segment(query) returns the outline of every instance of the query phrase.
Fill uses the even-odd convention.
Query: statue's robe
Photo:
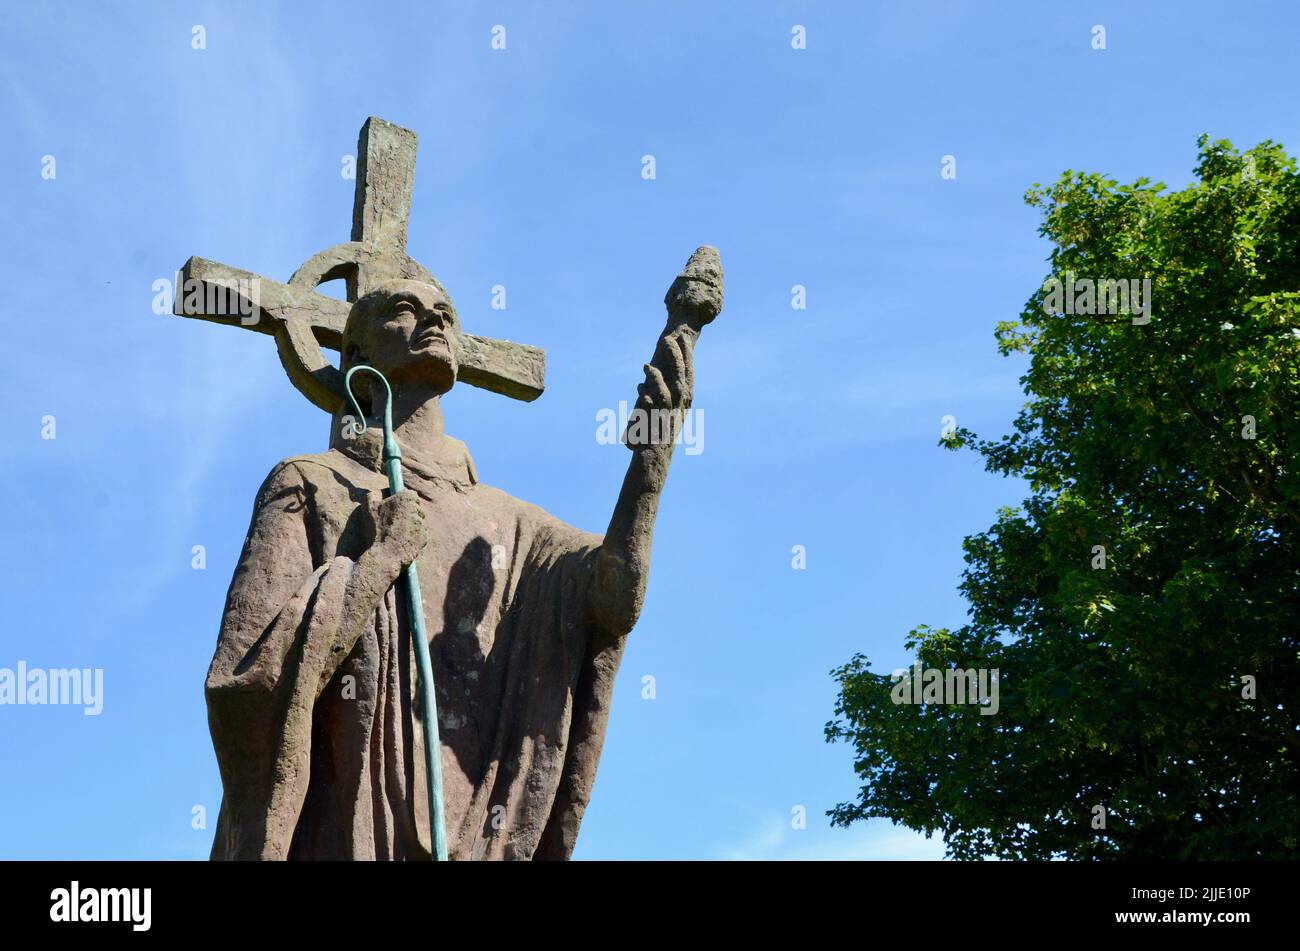
[[[380,433],[373,429],[324,453],[288,459],[275,467],[259,491],[247,539],[230,588],[206,688],[210,728],[225,789],[211,855],[215,859],[422,859],[430,852],[423,732],[403,581],[389,589],[347,656],[327,646],[338,630],[345,585],[374,528],[360,507],[376,508],[388,489],[380,458]],[[480,483],[465,445],[447,437],[434,459],[403,454],[404,485],[420,494],[432,540],[418,560],[436,691],[449,851],[452,859],[569,857],[591,791],[625,636],[606,636],[585,610],[600,537],[566,525],[537,508]]]

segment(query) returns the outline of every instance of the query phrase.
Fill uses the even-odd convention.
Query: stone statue
[[[699,248],[665,296],[669,318],[645,373],[625,436],[632,459],[605,536],[584,532],[481,482],[465,444],[445,434],[440,399],[458,380],[526,400],[542,392],[545,355],[535,348],[466,334],[447,292],[404,251],[416,142],[413,133],[373,118],[362,128],[352,241],[316,255],[285,286],[194,257],[186,264],[175,312],[274,334],[291,381],[333,417],[329,451],[287,459],[275,466],[258,493],[247,539],[231,584],[206,688],[210,728],[222,777],[223,797],[212,852],[213,859],[428,859],[430,852],[422,730],[405,602],[394,585],[405,566],[417,560],[435,681],[450,858],[561,859],[570,856],[593,784],[621,652],[643,604],[655,515],[681,422],[692,401],[694,343],[722,306],[722,269],[715,249]],[[393,387],[393,418],[407,490],[390,496],[380,457],[382,397],[368,408],[365,433],[344,411],[340,374],[362,362],[382,371]],[[317,283],[342,277],[352,305],[314,293]],[[341,349],[341,371],[324,359],[320,346]],[[633,421],[654,417],[667,426],[635,426]],[[366,409],[365,376],[356,388]]]

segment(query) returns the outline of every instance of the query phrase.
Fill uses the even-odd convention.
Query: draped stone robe
[[[211,855],[215,859],[424,859],[430,855],[422,726],[413,697],[419,688],[401,580],[388,591],[347,656],[326,647],[338,626],[345,585],[373,530],[360,507],[376,508],[388,489],[380,458],[381,434],[373,428],[325,453],[291,458],[274,467],[258,494],[247,539],[231,584],[206,688],[210,729],[225,789]],[[625,636],[606,636],[587,615],[586,601],[601,537],[569,527],[540,509],[480,483],[465,444],[446,437],[435,459],[403,453],[404,484],[419,493],[432,540],[418,560],[436,689],[449,854],[454,859],[568,858],[592,787]]]

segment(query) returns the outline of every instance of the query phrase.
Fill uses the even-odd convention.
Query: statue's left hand
[[[694,385],[693,347],[678,334],[669,333],[661,337],[653,362],[644,365],[646,377],[644,382],[637,387],[638,397],[635,405],[653,409],[687,409],[692,404]]]
[[[693,348],[680,333],[668,333],[661,337],[652,362],[644,365],[645,381],[637,386],[637,397],[629,418],[628,434],[625,439],[630,449],[640,449],[671,442],[680,423],[679,417],[671,420],[669,432],[661,423],[666,412],[676,417],[690,409],[693,398],[694,383]],[[642,414],[648,414],[649,424],[639,428],[633,422]],[[637,440],[638,434],[645,434],[643,439]]]

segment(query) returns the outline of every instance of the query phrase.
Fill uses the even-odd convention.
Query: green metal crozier
[[[411,622],[411,635],[416,657],[421,698],[421,715],[424,731],[432,858],[438,861],[447,861],[439,730],[433,675],[416,561],[405,568],[405,584],[408,609]],[[390,492],[393,496],[405,489],[401,469],[401,451],[394,436],[392,420],[392,392],[387,380],[378,370],[366,365],[359,365],[348,369],[344,381],[345,391],[361,423],[360,433],[366,432],[365,416],[351,389],[351,377],[358,372],[372,373],[384,386],[385,396],[383,423],[384,438],[383,459],[387,472]]]

